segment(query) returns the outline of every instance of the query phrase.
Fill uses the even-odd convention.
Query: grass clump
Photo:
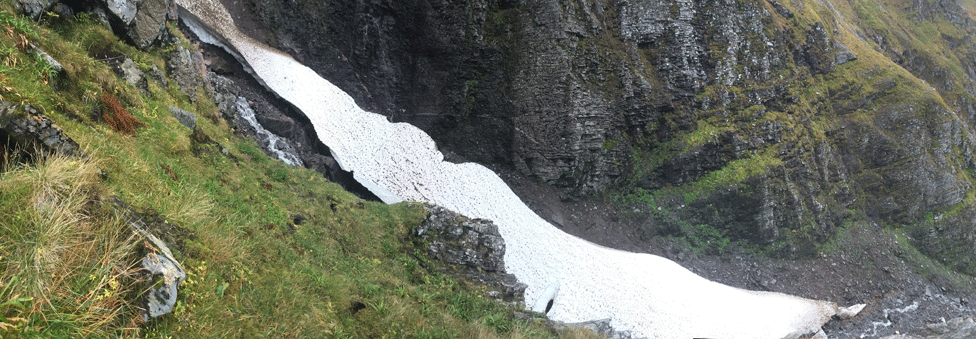
[[[134,255],[135,240],[112,211],[102,206],[103,193],[100,187],[99,171],[94,160],[75,159],[52,155],[34,165],[22,165],[0,174],[0,253],[0,285],[5,286],[0,293],[0,317],[6,328],[25,335],[102,337],[124,334],[131,328],[135,309],[130,293],[135,291],[136,273],[133,269],[137,259]]]

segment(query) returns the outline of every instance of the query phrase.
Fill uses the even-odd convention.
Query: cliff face
[[[332,2],[247,0],[245,6],[258,26],[273,27],[262,39],[288,52],[351,94],[363,107],[421,127],[436,139],[443,150],[461,159],[514,170],[561,188],[576,198],[603,194],[658,221],[646,233],[694,236],[694,229],[786,256],[812,254],[847,223],[862,222],[904,228],[925,253],[948,259],[961,270],[976,273],[972,250],[976,212],[971,173],[974,168],[972,127],[976,117],[976,47],[972,40],[976,25],[964,9],[950,0],[905,2],[900,1],[634,0],[615,2],[599,0],[336,1]]]

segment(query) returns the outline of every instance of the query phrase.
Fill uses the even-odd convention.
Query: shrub
[[[117,98],[107,92],[102,96],[102,101],[105,108],[102,114],[102,118],[110,127],[119,132],[130,135],[134,134],[136,129],[143,126],[143,124],[129,113],[120,103]]]

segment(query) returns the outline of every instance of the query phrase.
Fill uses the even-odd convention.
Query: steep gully
[[[350,97],[306,67],[284,54],[255,42],[238,31],[229,15],[218,2],[210,0],[180,0],[181,17],[205,42],[222,46],[248,67],[250,72],[264,85],[300,109],[311,120],[320,139],[330,149],[342,168],[353,172],[356,179],[387,203],[411,200],[435,203],[469,216],[494,220],[507,243],[506,270],[528,285],[525,297],[529,305],[552,301],[551,319],[572,322],[608,318],[617,331],[628,331],[639,337],[684,338],[691,337],[779,338],[818,331],[821,325],[843,309],[830,302],[805,299],[779,293],[746,291],[709,281],[664,258],[647,254],[630,253],[601,247],[563,233],[540,218],[525,206],[495,173],[477,164],[454,164],[445,162],[429,136],[409,124],[388,122],[385,117],[361,110]]]

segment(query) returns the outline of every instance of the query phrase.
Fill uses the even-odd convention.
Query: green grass
[[[485,298],[482,288],[427,269],[423,253],[414,248],[409,233],[427,214],[420,204],[364,202],[311,170],[290,167],[265,155],[254,142],[234,134],[203,90],[193,103],[173,85],[163,87],[150,81],[148,96],[117,78],[96,56],[107,52],[127,54],[143,67],[162,66],[166,49],[143,52],[124,44],[84,13],[71,23],[47,17],[36,23],[14,14],[8,1],[0,4],[0,21],[11,30],[0,30],[0,94],[5,100],[33,105],[45,112],[86,149],[88,160],[52,156],[26,165],[11,163],[0,176],[0,322],[0,336],[81,337],[263,337],[286,338],[323,337],[352,338],[547,338],[555,336],[590,337],[586,332],[556,332],[539,320],[516,320],[512,309]],[[180,245],[170,244],[188,273],[174,312],[146,325],[140,323],[136,304],[144,285],[133,273],[141,242],[131,236],[109,201],[114,194],[139,211],[179,230],[172,235]],[[88,116],[101,105],[98,99],[105,92],[113,93],[144,126],[131,135],[123,135]],[[65,65],[67,75],[54,79],[41,62],[17,46],[22,39],[39,46]],[[199,142],[169,114],[168,106],[176,106],[197,113],[198,130],[216,143]],[[305,222],[295,225],[294,215],[304,216]]]

